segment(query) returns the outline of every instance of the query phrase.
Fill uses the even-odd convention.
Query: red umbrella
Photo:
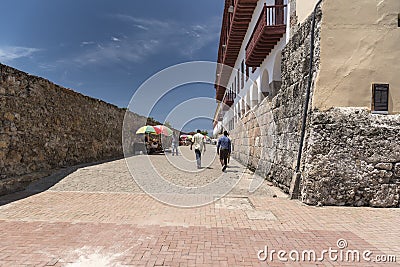
[[[158,126],[153,126],[153,127],[156,131],[157,134],[162,134],[166,136],[171,136],[173,133],[173,131],[167,127],[163,125],[156,125]]]

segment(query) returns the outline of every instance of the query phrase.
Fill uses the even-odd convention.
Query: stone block
[[[369,204],[373,207],[397,207],[399,203],[399,185],[390,185],[384,184],[379,187],[376,191],[373,197],[370,201]]]
[[[394,169],[394,174],[396,177],[400,177],[400,163],[396,163]]]
[[[391,163],[379,163],[375,165],[375,168],[383,170],[388,170],[388,171],[392,170],[393,166],[393,164]]]
[[[4,114],[4,118],[9,121],[14,121],[15,117],[11,112],[7,112]]]
[[[308,201],[325,203],[333,205],[350,205],[359,206],[368,205],[378,207],[385,207],[396,206],[398,202],[398,189],[396,171],[396,165],[390,162],[396,162],[397,154],[392,148],[400,146],[400,142],[396,140],[397,133],[392,129],[399,129],[399,116],[380,118],[373,116],[369,113],[359,109],[338,108],[325,112],[314,112],[311,121],[311,139],[309,140],[305,178],[303,182],[305,197]],[[317,186],[310,188],[307,179],[315,179],[321,181]],[[384,141],[390,139],[390,144]]]
[[[0,141],[0,149],[8,148],[8,144],[9,145],[6,141]]]

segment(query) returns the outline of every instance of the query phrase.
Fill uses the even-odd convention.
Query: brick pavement
[[[386,209],[335,207],[308,207],[298,201],[288,200],[285,194],[265,183],[255,193],[248,193],[247,189],[252,180],[252,175],[246,171],[235,161],[231,161],[231,170],[237,171],[223,174],[232,179],[238,179],[239,183],[226,197],[211,204],[193,208],[179,208],[164,204],[142,192],[131,177],[123,159],[97,165],[80,168],[64,177],[62,173],[45,179],[29,187],[27,191],[0,198],[0,266],[233,266],[317,266],[345,265],[346,262],[331,261],[313,262],[280,262],[275,254],[274,261],[261,262],[257,258],[257,252],[267,246],[269,250],[314,250],[318,253],[330,247],[337,250],[336,241],[341,238],[348,241],[348,249],[371,250],[375,254],[393,254],[400,260],[400,213],[398,209]],[[184,171],[171,167],[166,156],[154,155],[151,160],[170,181],[183,185],[199,185],[211,182],[220,174],[219,164],[212,158],[214,152],[209,148],[209,169]],[[194,155],[183,147],[184,156],[174,158],[170,161],[189,160],[186,164],[191,168]],[[163,192],[170,197],[186,197],[173,192]],[[376,266],[374,262],[360,262],[358,266]],[[131,159],[140,165],[142,155]],[[393,262],[384,266],[396,266]],[[356,264],[346,263],[350,267]]]

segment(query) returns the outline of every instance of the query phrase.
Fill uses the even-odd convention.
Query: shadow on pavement
[[[43,192],[47,190],[56,184],[69,175],[81,168],[102,164],[108,162],[110,162],[121,159],[123,158],[115,158],[113,159],[107,160],[90,163],[81,164],[60,169],[54,171],[54,173],[49,176],[41,178],[31,183],[27,186],[25,190],[13,193],[6,195],[0,196],[0,206],[2,206],[34,195]]]
[[[211,167],[199,167],[201,168],[197,168],[200,169],[215,169]]]

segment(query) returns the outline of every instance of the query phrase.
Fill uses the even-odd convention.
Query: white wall
[[[313,11],[318,0],[296,0],[296,12],[298,19],[298,23],[303,23]],[[356,1],[352,1],[346,0],[345,7],[349,1],[350,4],[352,2],[358,4],[356,5],[360,5],[360,3]],[[375,2],[371,0],[369,0],[367,1],[373,2]]]

